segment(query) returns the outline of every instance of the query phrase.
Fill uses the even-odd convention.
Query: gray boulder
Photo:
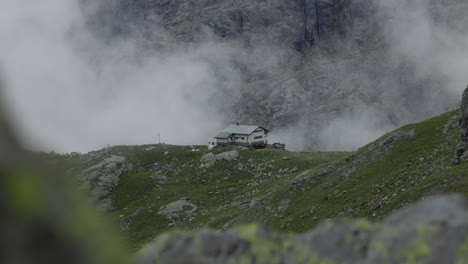
[[[326,259],[338,263],[362,263],[366,256],[366,252],[372,229],[370,224],[363,220],[362,221],[348,222],[341,221],[334,223],[325,223],[320,225],[313,230],[302,235],[298,235],[294,240],[296,243],[300,244],[306,249],[308,253],[320,259]]]
[[[463,197],[457,196],[445,196],[443,197],[434,197],[424,200],[413,206],[403,209],[387,218],[377,229],[369,243],[369,250],[366,263],[466,263],[468,260],[468,247],[466,246],[468,241],[468,206],[467,202]]]
[[[229,161],[234,160],[238,157],[239,153],[239,152],[235,150],[231,150],[233,151],[224,152],[216,155],[216,160],[224,160]]]
[[[212,166],[216,163],[216,157],[213,153],[209,153],[205,155],[200,159],[201,166],[199,167],[204,167],[208,168]]]
[[[216,155],[212,153],[209,153],[205,155],[200,159],[200,164],[201,162],[200,168],[208,168],[213,166],[216,162],[217,161],[224,160],[229,161],[234,160],[239,156],[239,152],[235,150],[231,150],[233,151],[229,151],[221,153]]]
[[[167,205],[162,207],[158,212],[158,214],[162,215],[168,219],[173,220],[174,218],[178,218],[181,216],[189,215],[194,212],[197,208],[195,205],[189,202],[189,199],[185,198],[181,198],[181,199],[175,202],[173,202]]]
[[[428,198],[412,206],[403,209],[387,217],[382,223],[372,224],[364,220],[354,220],[323,223],[314,229],[304,234],[294,235],[260,227],[256,225],[249,225],[237,228],[227,232],[203,231],[196,234],[179,232],[169,233],[159,237],[137,254],[137,263],[276,263],[344,263],[468,263],[468,202],[461,196],[454,195]]]

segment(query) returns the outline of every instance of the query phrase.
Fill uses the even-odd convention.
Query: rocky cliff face
[[[102,1],[100,13],[99,21],[110,23],[104,26],[112,28],[112,34],[128,33],[133,30],[154,32],[155,27],[163,27],[175,39],[181,41],[198,41],[203,30],[210,29],[217,36],[224,39],[237,39],[241,38],[247,43],[267,42],[287,46],[303,52],[335,37],[346,39],[362,24],[369,22],[376,7],[369,1],[355,0],[351,1],[335,0],[296,0],[292,1],[278,0],[259,1],[235,0],[212,1],[206,0],[199,1],[191,0],[187,1],[181,0],[170,1],[164,0],[153,1],[145,0],[114,0]]]
[[[233,122],[258,123],[277,130],[292,128],[297,132],[297,142],[286,142],[291,146],[301,149],[334,149],[353,148],[368,142],[369,138],[354,145],[340,145],[334,134],[343,135],[343,128],[353,126],[356,134],[370,133],[376,136],[404,123],[423,119],[448,110],[456,104],[458,94],[449,89],[451,84],[446,73],[436,71],[439,66],[427,65],[424,54],[414,59],[407,57],[413,52],[400,52],[399,44],[411,37],[410,30],[400,25],[399,20],[409,19],[404,24],[412,27],[413,1],[343,0],[271,0],[265,1],[205,0],[201,1],[171,0],[103,0],[100,8],[90,16],[94,30],[107,39],[113,39],[130,35],[145,42],[143,46],[162,51],[168,47],[191,45],[209,40],[229,45],[236,50],[230,54],[229,66],[239,71],[241,80],[234,88],[220,78],[217,84],[219,91],[214,97],[223,102],[219,104],[219,110],[225,114],[227,123]],[[429,24],[449,37],[453,29],[459,29],[462,33],[468,24],[461,10],[468,8],[468,4],[462,1],[453,0],[422,2],[427,11]],[[430,57],[440,55],[428,53]]]
[[[455,157],[454,163],[459,164],[464,161],[468,159],[467,155],[468,147],[468,86],[467,89],[464,91],[460,107],[460,117],[459,122],[461,130],[460,141],[459,145],[457,147],[457,151]]]

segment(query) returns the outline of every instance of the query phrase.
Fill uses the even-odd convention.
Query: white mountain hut
[[[227,127],[221,132],[215,136],[215,146],[223,146],[236,145],[256,147],[265,147],[268,143],[268,135],[270,132],[270,130],[258,125],[253,126],[247,125],[234,124]]]

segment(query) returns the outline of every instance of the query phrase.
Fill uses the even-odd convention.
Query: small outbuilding
[[[261,126],[255,125],[246,125],[234,124],[227,127],[222,131],[215,136],[215,146],[222,146],[237,145],[255,147],[266,147],[268,143],[268,135],[271,131]]]

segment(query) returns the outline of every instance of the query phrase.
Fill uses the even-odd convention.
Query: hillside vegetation
[[[74,157],[58,156],[49,159],[66,167],[75,167],[70,171],[78,175],[109,156],[126,156],[127,169],[120,177],[119,185],[111,192],[115,210],[110,213],[134,249],[138,249],[158,235],[169,230],[197,230],[208,227],[217,230],[225,230],[239,224],[256,222],[287,231],[301,232],[309,230],[326,219],[339,218],[364,217],[374,221],[380,220],[395,210],[427,196],[442,193],[457,193],[468,194],[468,182],[465,176],[468,164],[453,166],[453,158],[459,139],[458,114],[454,111],[416,124],[408,125],[383,137],[353,153],[338,152],[322,153],[297,153],[270,149],[260,150],[221,148],[214,150],[214,155],[234,150],[239,155],[231,160],[217,160],[212,167],[204,167],[200,160],[209,151],[203,146],[174,146],[166,145],[120,146]]]

